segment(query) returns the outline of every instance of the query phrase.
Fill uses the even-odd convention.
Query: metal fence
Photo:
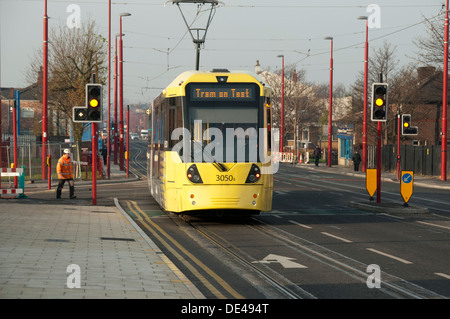
[[[422,146],[400,145],[400,170],[414,171],[415,174],[431,176],[441,176],[441,146]],[[382,148],[382,169],[385,171],[397,171],[397,145],[384,145]],[[376,168],[376,146],[368,146],[368,168]],[[447,175],[450,168],[450,158],[447,158]]]
[[[25,179],[28,181],[35,181],[45,179],[48,171],[47,158],[51,154],[51,179],[56,180],[57,178],[56,167],[58,160],[62,155],[65,148],[70,148],[73,155],[72,156],[76,164],[74,166],[74,174],[75,178],[80,179],[82,176],[80,161],[80,149],[77,144],[61,142],[49,142],[44,146],[46,149],[46,160],[44,164],[45,173],[43,178],[42,159],[42,142],[38,141],[35,136],[27,135],[19,135],[17,143],[17,167],[25,167]],[[12,168],[11,164],[14,163],[14,144],[12,136],[3,133],[3,141],[1,144],[1,148],[2,164],[3,168]],[[4,177],[2,180],[9,179]]]

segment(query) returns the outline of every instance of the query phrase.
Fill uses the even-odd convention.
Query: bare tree
[[[66,119],[70,119],[72,123],[74,138],[81,146],[81,138],[87,124],[83,123],[73,123],[72,114],[72,108],[75,106],[85,106],[85,85],[91,82],[94,74],[97,74],[96,83],[104,83],[106,76],[107,67],[106,65],[107,59],[105,39],[99,35],[97,27],[94,20],[88,20],[79,28],[70,29],[65,25],[61,25],[51,29],[49,33],[49,70],[48,83],[49,103],[52,109],[61,113]],[[41,67],[42,59],[42,48],[34,56],[27,75],[29,80],[34,80],[35,75]]]
[[[317,123],[322,110],[318,97],[313,86],[305,84],[305,70],[295,71],[295,65],[289,65],[285,67],[284,92],[284,140],[287,134],[292,133],[295,138],[297,124],[300,127],[307,127],[313,123]],[[260,74],[266,81],[270,87],[274,90],[273,98],[273,117],[274,125],[280,127],[281,111],[281,70],[274,72],[264,71]]]
[[[444,57],[444,11],[439,15],[439,19],[435,17],[430,19],[423,17],[426,21],[427,29],[427,36],[418,36],[414,43],[419,50],[417,53],[417,60],[423,65],[427,65],[441,67]]]

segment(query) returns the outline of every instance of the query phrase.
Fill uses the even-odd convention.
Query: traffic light
[[[418,127],[416,126],[412,126],[411,123],[411,115],[409,114],[402,114],[402,135],[417,135],[418,133]]]
[[[372,94],[371,117],[371,121],[387,121],[388,105],[388,83],[374,83],[372,86]]]
[[[86,84],[86,106],[82,107],[73,107],[73,122],[102,122],[102,84],[91,84]]]
[[[86,84],[86,95],[87,113],[87,117],[88,121],[93,122],[101,122],[102,112],[102,84]]]

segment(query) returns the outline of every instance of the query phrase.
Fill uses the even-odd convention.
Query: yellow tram
[[[272,210],[273,179],[270,160],[271,146],[271,126],[272,113],[270,101],[272,90],[254,75],[242,72],[231,72],[222,69],[209,72],[189,71],[181,74],[153,101],[149,118],[149,146],[147,156],[147,169],[149,189],[152,195],[163,209],[170,212],[197,213],[213,211],[225,214],[236,210],[254,213]]]

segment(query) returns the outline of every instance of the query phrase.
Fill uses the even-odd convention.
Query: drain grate
[[[124,238],[108,237],[100,237],[101,240],[119,241],[128,241],[135,242],[136,240],[132,238]]]

